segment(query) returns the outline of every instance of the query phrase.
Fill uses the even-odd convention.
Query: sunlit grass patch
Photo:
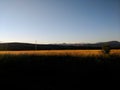
[[[36,51],[0,51],[0,55],[8,54],[17,55],[23,54],[22,55],[24,54],[29,55],[39,55],[52,56],[56,56],[54,55],[60,56],[64,56],[68,55],[73,56],[99,56],[104,55],[101,50],[40,50]],[[112,51],[111,49],[110,55],[120,55],[120,50],[117,50],[113,49]]]

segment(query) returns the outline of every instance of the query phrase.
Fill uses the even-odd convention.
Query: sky
[[[26,42],[33,43],[36,41],[39,43],[93,43],[98,42],[111,41],[115,40],[116,41],[120,41],[120,0],[0,0],[0,42]]]

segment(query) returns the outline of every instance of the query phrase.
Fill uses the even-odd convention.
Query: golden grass
[[[40,50],[36,51],[0,51],[0,55],[9,54],[18,55],[22,54],[33,55],[47,55],[45,56],[52,55],[64,55],[79,56],[91,56],[91,55],[95,56],[99,56],[103,54],[101,50]],[[115,55],[113,54],[117,55],[120,55],[120,49],[115,49],[111,50],[110,54]]]

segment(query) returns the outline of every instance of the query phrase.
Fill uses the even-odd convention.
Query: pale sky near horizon
[[[90,43],[106,41],[114,41],[112,40],[120,41],[120,0],[0,0],[0,42],[35,42],[36,39],[39,43]]]

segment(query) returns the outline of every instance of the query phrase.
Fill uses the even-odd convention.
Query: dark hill
[[[67,49],[101,49],[101,47],[104,43],[108,43],[109,44],[111,48],[118,49],[120,49],[120,42],[116,41],[110,41],[108,42],[102,42],[91,44],[92,43],[88,44],[79,44],[81,43],[77,44],[39,44],[35,45],[37,44],[25,43],[20,43],[16,42],[12,43],[0,43],[0,50],[35,50],[36,46],[37,48],[37,50],[60,50],[64,49],[62,50]]]

